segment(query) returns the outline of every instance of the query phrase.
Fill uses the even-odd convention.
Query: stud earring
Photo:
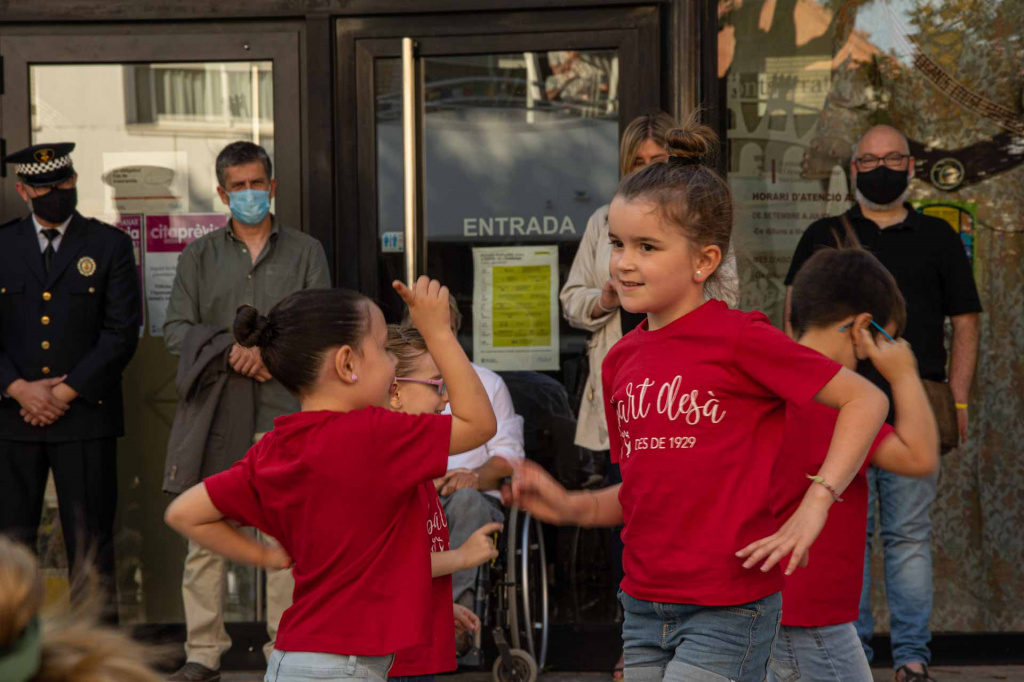
[[[702,275],[701,271],[699,270],[697,270],[696,273],[697,277],[701,277]]]
[[[357,375],[353,374],[352,376],[352,380],[355,381],[359,380],[358,379]]]

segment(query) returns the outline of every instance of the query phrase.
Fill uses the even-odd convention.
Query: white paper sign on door
[[[519,370],[557,370],[559,366],[558,246],[523,246],[514,247],[474,248],[474,313],[473,317],[474,361],[478,364],[496,371]]]

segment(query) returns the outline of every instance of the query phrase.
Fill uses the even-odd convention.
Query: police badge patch
[[[94,259],[86,256],[78,260],[77,268],[80,274],[87,277],[94,275],[97,267]]]

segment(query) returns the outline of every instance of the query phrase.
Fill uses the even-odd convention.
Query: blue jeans
[[[853,623],[838,625],[819,627],[782,627],[773,647],[767,682],[873,682],[873,676]]]
[[[393,677],[388,678],[393,682],[435,682],[436,676],[432,674],[430,675],[407,676]]]
[[[856,627],[869,662],[874,656],[869,644],[874,628],[871,606],[871,562],[870,541],[876,527],[875,502],[879,501],[881,523],[880,532],[884,549],[885,585],[890,614],[890,626],[895,669],[914,662],[929,664],[931,659],[928,644],[931,638],[928,625],[932,610],[933,593],[932,560],[930,545],[931,525],[929,510],[936,497],[938,474],[925,478],[904,477],[872,467],[868,470],[869,502],[864,576],[859,615]]]
[[[331,681],[386,682],[388,672],[394,662],[394,655],[378,656],[351,656],[312,652],[287,652],[274,649],[270,656],[264,682],[320,682]]]
[[[729,679],[738,682],[763,682],[781,617],[782,596],[778,593],[748,604],[724,607],[718,607],[652,602],[636,599],[619,590],[619,598],[624,609],[623,638],[626,682],[721,682]]]

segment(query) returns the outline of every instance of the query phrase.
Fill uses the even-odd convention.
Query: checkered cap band
[[[47,162],[23,164],[17,164],[16,169],[17,174],[25,176],[35,176],[61,169],[66,167],[71,166],[71,157],[67,155],[57,157]]]

